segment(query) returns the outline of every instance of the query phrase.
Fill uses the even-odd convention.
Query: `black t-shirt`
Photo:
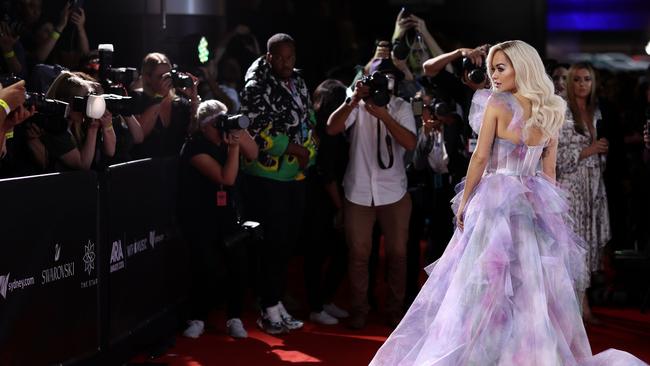
[[[116,164],[132,160],[131,151],[134,145],[134,140],[126,120],[119,116],[113,115],[113,127],[116,137],[116,147],[114,156],[110,160],[109,164]]]
[[[152,130],[141,144],[134,145],[132,152],[134,157],[139,158],[155,157],[174,156],[178,156],[185,140],[191,119],[191,110],[189,102],[183,98],[175,98],[172,103],[169,124],[165,127],[162,122],[162,120],[158,117]],[[147,107],[159,102],[149,97],[144,96],[145,101]]]
[[[235,187],[223,186],[212,181],[189,163],[192,158],[200,154],[206,154],[215,160],[223,167],[227,161],[228,148],[225,144],[216,145],[204,138],[201,133],[196,133],[189,138],[182,149],[180,164],[179,191],[179,215],[182,222],[193,227],[207,227],[212,230],[218,228],[225,233],[232,232],[237,220],[237,193]],[[217,194],[221,191],[225,192],[227,204],[223,206],[217,206]]]

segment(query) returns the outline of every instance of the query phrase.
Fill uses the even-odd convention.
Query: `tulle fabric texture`
[[[429,277],[402,321],[379,350],[369,365],[386,365],[469,366],[510,365],[561,366],[580,365],[590,366],[647,365],[628,353],[611,349],[594,356],[591,351],[581,317],[580,305],[576,294],[583,289],[574,288],[586,271],[584,243],[569,229],[566,194],[547,177],[539,172],[539,161],[544,146],[531,147],[496,138],[494,142],[490,164],[466,206],[464,231],[456,230],[442,257],[426,269]],[[514,117],[508,128],[521,134],[523,112],[513,95],[505,93],[493,93],[486,90],[475,93],[470,114],[470,125],[478,133],[487,104],[508,108]],[[451,206],[456,213],[463,192],[464,184],[460,183]]]

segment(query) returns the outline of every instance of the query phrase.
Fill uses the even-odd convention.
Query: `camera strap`
[[[389,157],[389,162],[387,167],[382,160],[381,147],[381,122],[377,117],[377,157],[380,168],[385,170],[393,167],[394,161],[394,157],[392,145],[392,140],[388,133],[385,137],[386,144]]]

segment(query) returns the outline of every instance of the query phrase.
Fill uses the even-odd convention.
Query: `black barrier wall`
[[[108,303],[109,316],[108,341],[110,346],[128,338],[137,330],[145,326],[186,296],[189,278],[187,274],[187,252],[175,223],[177,174],[178,159],[164,159],[156,160],[146,159],[108,167],[106,179],[106,196],[105,222],[107,226],[107,244],[103,249],[103,257],[107,259],[109,284]]]
[[[0,180],[0,278],[0,365],[42,365],[69,362],[87,357],[97,352],[99,346],[97,252],[97,175],[93,172],[73,172],[68,173]]]
[[[0,180],[0,365],[120,365],[133,356],[133,351],[153,347],[163,339],[175,336],[178,304],[185,299],[189,280],[187,251],[175,221],[177,174],[177,158],[136,161],[109,167],[99,178],[95,172],[74,172]]]

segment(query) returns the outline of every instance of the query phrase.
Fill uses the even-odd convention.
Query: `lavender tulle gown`
[[[370,365],[483,366],[497,365],[538,366],[602,365],[609,366],[646,364],[628,353],[611,349],[596,355],[592,353],[582,320],[575,284],[586,270],[583,243],[566,224],[568,207],[565,193],[541,173],[541,157],[544,146],[527,146],[522,142],[516,143],[495,137],[490,160],[485,173],[466,206],[464,231],[456,230],[443,256],[426,269],[429,277],[402,321],[378,351]],[[487,104],[495,103],[509,108],[514,116],[508,128],[521,136],[523,111],[513,95],[508,93],[494,93],[486,90],[475,93],[469,117],[472,128],[478,133]],[[456,212],[462,196],[462,183],[451,206]]]

